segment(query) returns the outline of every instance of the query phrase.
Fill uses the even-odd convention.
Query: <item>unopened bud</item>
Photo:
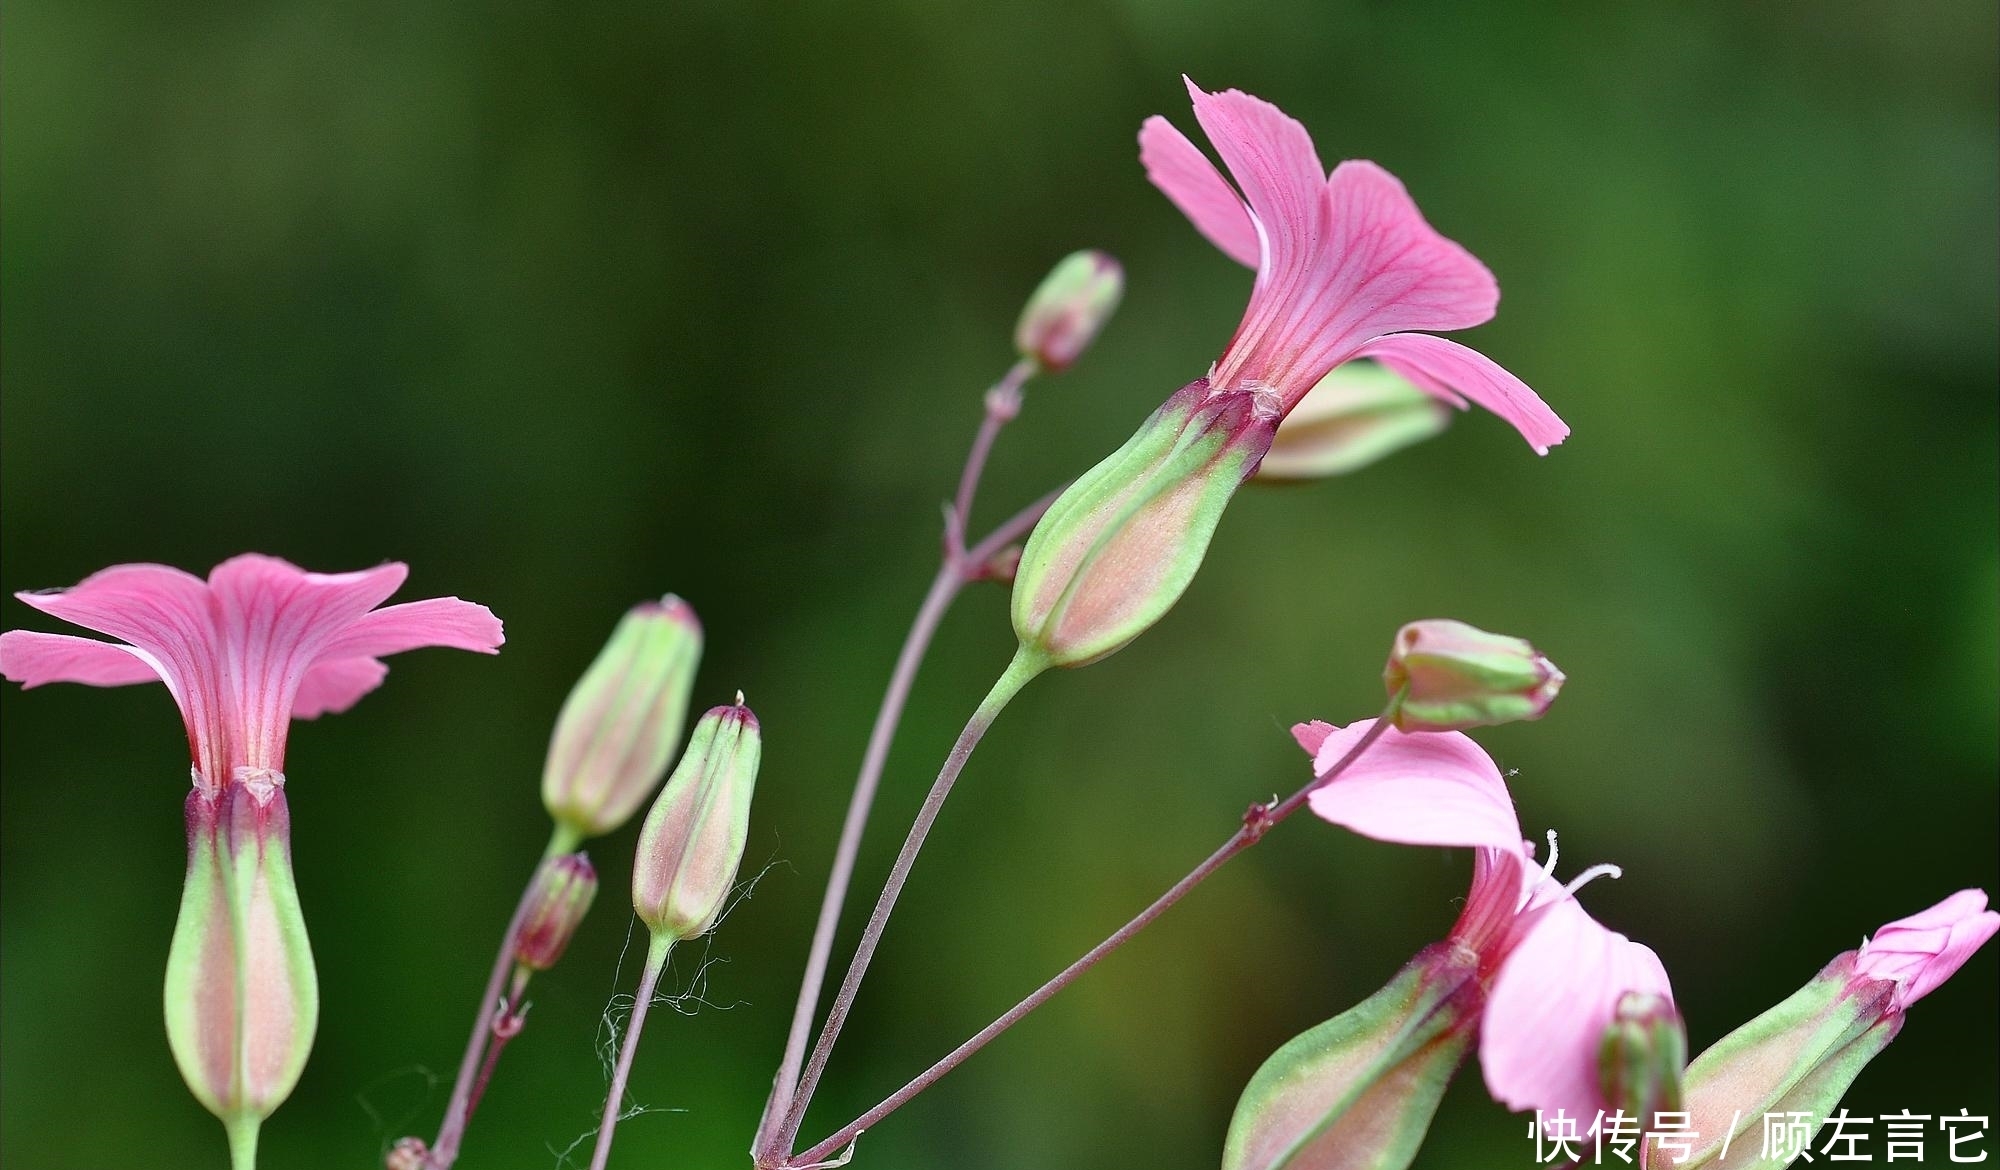
[[[385,1170],[429,1170],[431,1164],[427,1145],[420,1137],[408,1136],[398,1140],[385,1156]]]
[[[1272,446],[1255,476],[1260,481],[1315,479],[1353,472],[1406,447],[1438,435],[1448,426],[1452,412],[1446,403],[1422,391],[1388,368],[1366,360],[1345,363],[1329,373],[1305,395],[1278,427]]]
[[[1011,585],[1017,576],[1023,553],[1023,545],[1011,544],[996,552],[981,565],[978,572],[979,579],[993,581],[1003,585]]]
[[[1116,259],[1101,251],[1085,250],[1070,254],[1055,266],[1030,297],[1016,326],[1015,343],[1020,353],[1051,373],[1064,370],[1082,354],[1115,310],[1123,294],[1123,271]]]
[[[609,641],[573,689],[558,716],[544,771],[543,800],[554,819],[585,838],[615,831],[635,813],[660,782],[679,742],[702,645],[702,629],[690,606],[670,594],[658,602],[640,603],[622,618]]]
[[[1222,1170],[1304,1170],[1332,1167],[1408,1167],[1424,1138],[1443,1093],[1471,1043],[1483,1002],[1477,953],[1443,942],[1420,952],[1390,984],[1355,1007],[1284,1044],[1251,1078],[1231,1120],[1225,1143]]]
[[[1599,1085],[1608,1108],[1649,1123],[1660,1111],[1679,1112],[1682,1108],[1682,1080],[1687,1058],[1685,1024],[1670,998],[1659,994],[1631,992],[1622,996],[1605,1031],[1598,1050]]]
[[[1971,888],[1954,894],[1931,908],[1883,926],[1857,950],[1839,955],[1798,992],[1717,1042],[1688,1066],[1685,1101],[1695,1130],[1712,1139],[1696,1151],[1689,1165],[1722,1165],[1720,1151],[1767,1113],[1806,1114],[1819,1120],[1830,1116],[1859,1072],[1898,1035],[1910,1006],[1939,987],[2000,929],[2000,916],[1987,909],[1987,894]]]
[[[195,1097],[228,1126],[253,1126],[274,1111],[295,1087],[311,1047],[317,1020],[316,973],[294,883],[289,844],[289,814],[281,774],[261,772],[216,789],[195,788],[186,804],[189,860],[180,911],[169,953],[164,999],[168,1037],[177,1065]]]
[[[682,940],[706,933],[720,913],[735,877],[746,843],[748,817],[761,754],[760,724],[738,695],[737,704],[712,709],[698,721],[686,751],[643,822],[633,874],[633,900],[637,914],[655,934]]]
[[[1025,655],[1038,665],[1079,666],[1101,659],[1127,644],[1169,612],[1198,570],[1218,521],[1240,483],[1253,472],[1270,443],[1276,414],[1265,395],[1255,391],[1212,392],[1204,378],[1176,393],[1118,450],[1067,488],[1038,523],[1023,552],[1013,591],[1012,618]]]
[[[585,853],[578,852],[550,858],[538,870],[527,898],[527,907],[515,939],[515,959],[518,965],[534,971],[547,971],[559,960],[588,910],[599,886],[597,876]]]
[[[1447,731],[1539,718],[1548,708],[1566,679],[1562,672],[1525,640],[1486,632],[1456,620],[1436,619],[1412,622],[1399,629],[1383,676],[1389,696],[1403,695],[1392,722],[1403,731]]]

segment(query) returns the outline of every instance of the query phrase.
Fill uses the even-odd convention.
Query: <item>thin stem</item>
[[[518,1035],[525,1022],[526,1014],[521,994],[526,982],[526,968],[517,970],[514,990],[495,1015],[492,1025],[492,1037],[486,1048],[483,1060],[469,1096],[465,1112],[465,1119],[468,1124],[483,1097],[501,1054],[509,1040]]]
[[[773,1134],[769,1128],[788,1114],[805,1054],[811,1026],[816,1013],[836,931],[866,825],[900,718],[922,661],[939,624],[965,582],[959,567],[948,558],[934,579],[906,637],[872,730],[846,814],[814,932],[784,1054],[757,1138],[762,1153]]]
[[[789,1164],[807,1168],[824,1162],[856,1139],[865,1130],[880,1122],[1043,1004],[1165,912],[1235,856],[1261,839],[1265,832],[1297,810],[1315,790],[1334,780],[1386,731],[1399,695],[1380,719],[1330,769],[1281,803],[1251,806],[1238,830],[1219,848],[1130,921],[1046,983],[900,1089],[825,1140],[793,1158]]]
[[[259,1133],[262,1119],[251,1113],[242,1113],[224,1121],[228,1138],[232,1170],[255,1170]]]
[[[650,945],[607,1097],[589,1170],[604,1170],[610,1154],[614,1130],[620,1114],[630,1070],[645,1019],[674,940],[670,934],[653,933]]]
[[[775,1150],[777,1124],[790,1114],[840,917],[865,829],[893,741],[916,676],[941,621],[962,588],[979,577],[996,554],[1029,531],[1060,493],[1060,488],[1015,514],[968,551],[965,533],[978,483],[998,432],[1019,413],[1021,389],[1038,367],[1024,357],[987,393],[983,419],[962,472],[954,501],[947,511],[943,561],[907,633],[871,731],[845,817],[813,935],[783,1055],[752,1146],[760,1160],[790,1152]]]
[[[504,933],[457,1076],[441,1127],[427,1158],[431,1170],[447,1170],[456,1160],[470,1115],[475,1083],[483,1063],[481,1058],[492,1035],[492,1023],[500,1005],[502,988],[513,966],[516,935],[529,908],[528,903],[541,862],[536,863]],[[541,861],[572,851],[582,838],[574,829],[557,822]]]
[[[890,916],[922,846],[954,784],[986,730],[1011,699],[1046,665],[1023,650],[1017,654],[971,717],[950,752],[907,835],[859,941],[779,1131],[777,1144],[787,1150],[793,1147],[802,1120]]]
[[[955,543],[962,552],[974,497],[986,461],[999,431],[1018,414],[1021,403],[1021,390],[1037,368],[1032,359],[1022,358],[987,392],[983,419],[962,472],[952,511],[956,526]]]

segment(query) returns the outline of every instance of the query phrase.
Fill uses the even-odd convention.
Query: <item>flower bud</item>
[[[1900,1031],[1907,1008],[1942,984],[2000,929],[2000,916],[1988,910],[1984,891],[1962,890],[1927,910],[1885,925],[1857,951],[1842,953],[1796,994],[1720,1040],[1691,1064],[1686,1079],[1686,1105],[1704,1142],[1689,1165],[1715,1164],[1728,1138],[1755,1126],[1764,1113],[1805,1113],[1820,1120],[1831,1114],[1857,1075]]]
[[[1012,619],[1025,656],[1040,666],[1080,666],[1110,655],[1150,627],[1172,607],[1197,571],[1218,521],[1237,487],[1254,470],[1270,444],[1277,414],[1267,395],[1253,391],[1211,392],[1205,379],[1194,382],[1170,398],[1123,447],[1079,478],[1051,505],[1026,544],[1017,572],[1012,602]]]
[[[549,858],[539,868],[527,897],[527,907],[514,941],[516,964],[533,971],[545,971],[556,965],[586,914],[598,889],[598,878],[586,854],[579,852]]]
[[[1662,1111],[1677,1112],[1682,1109],[1682,1080],[1687,1058],[1685,1028],[1681,1017],[1670,998],[1654,993],[1630,992],[1621,997],[1598,1049],[1599,1082],[1607,1108],[1647,1122]]]
[[[168,1039],[178,1067],[196,1098],[228,1126],[253,1128],[281,1104],[296,1084],[311,1047],[317,1020],[316,974],[295,888],[289,845],[289,815],[280,774],[239,769],[247,774],[220,788],[195,788],[186,802],[189,861],[180,911],[170,948],[164,998]]]
[[[1846,952],[1792,996],[1715,1043],[1690,1064],[1685,1079],[1685,1106],[1699,1142],[1687,1164],[1694,1167],[1712,1163],[1725,1147],[1756,1141],[1754,1131],[1765,1113],[1807,1113],[1816,1121],[1829,1115],[1861,1069],[1891,1041],[1903,1022],[1902,1012],[1892,1010],[1894,983],[1854,978],[1855,952]]]
[[[1452,412],[1446,403],[1425,393],[1385,366],[1364,360],[1348,362],[1334,369],[1309,391],[1279,425],[1270,450],[1255,476],[1260,481],[1316,479],[1353,472],[1408,446],[1440,434],[1449,424]]]
[[[1028,300],[1016,327],[1015,344],[1022,355],[1035,361],[1045,371],[1058,372],[1067,368],[1082,354],[1116,309],[1123,292],[1123,270],[1115,259],[1102,251],[1086,250],[1070,253],[1051,270]]]
[[[544,770],[542,799],[555,820],[583,838],[614,832],[632,816],[659,783],[679,742],[702,645],[702,628],[689,605],[670,594],[659,601],[636,605],[622,618],[606,646],[572,690],[558,716]]]
[[[1426,1133],[1443,1092],[1470,1045],[1483,1000],[1479,979],[1479,956],[1464,947],[1442,942],[1419,953],[1389,985],[1352,1009],[1286,1043],[1251,1078],[1232,1118],[1225,1144],[1223,1170],[1295,1170],[1331,1166],[1394,1170],[1410,1165]]]
[[[737,704],[712,709],[698,721],[687,749],[643,822],[632,879],[635,911],[654,933],[685,941],[711,928],[733,883],[745,847],[748,817],[761,753],[760,724],[738,695]]]
[[[1383,677],[1389,696],[1403,695],[1392,722],[1403,731],[1444,731],[1539,718],[1552,702],[1565,680],[1563,673],[1525,640],[1486,632],[1456,620],[1436,619],[1408,623],[1398,631]]]

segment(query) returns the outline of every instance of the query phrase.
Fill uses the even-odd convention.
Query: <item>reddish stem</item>
[[[1043,1004],[1165,912],[1237,854],[1260,840],[1268,829],[1288,817],[1306,802],[1312,792],[1335,779],[1386,731],[1396,702],[1392,699],[1391,707],[1332,768],[1280,803],[1251,806],[1238,830],[1219,848],[1130,921],[1023,1000],[900,1089],[825,1140],[789,1160],[788,1165],[802,1168],[822,1164],[853,1142],[865,1130],[880,1122]]]

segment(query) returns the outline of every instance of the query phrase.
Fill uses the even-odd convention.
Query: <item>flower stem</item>
[[[229,1143],[231,1170],[255,1170],[259,1132],[262,1119],[246,1111],[224,1121]]]
[[[1265,832],[1297,810],[1315,790],[1334,780],[1386,731],[1397,700],[1392,700],[1390,710],[1330,769],[1282,802],[1251,806],[1238,830],[1207,858],[1130,921],[1046,983],[893,1094],[820,1143],[791,1159],[790,1165],[808,1167],[825,1163],[869,1128],[883,1120],[1052,997],[1164,913],[1236,855],[1261,839]]]
[[[779,1125],[790,1113],[841,914],[863,835],[898,726],[917,674],[941,621],[961,590],[984,572],[989,561],[1002,549],[1032,528],[1056,497],[1054,492],[1021,511],[972,548],[966,548],[966,530],[974,497],[987,457],[999,432],[1018,412],[1021,389],[1037,367],[1023,358],[987,394],[985,413],[960,478],[957,494],[946,513],[945,545],[941,564],[905,638],[877,714],[851,796],[814,931],[784,1053],[752,1147],[759,1161],[780,1159],[789,1152],[775,1149]]]
[[[987,392],[985,413],[962,472],[952,511],[956,527],[955,545],[962,553],[976,489],[983,473],[984,466],[999,431],[1019,413],[1022,388],[1037,368],[1032,360],[1023,357]]]
[[[492,1037],[492,1023],[501,1003],[503,985],[514,964],[515,939],[526,911],[540,865],[539,861],[530,876],[504,933],[457,1076],[441,1127],[427,1157],[431,1170],[447,1170],[456,1160],[471,1113],[475,1087],[482,1089],[492,1070],[487,1065],[485,1078],[481,1076],[482,1057]],[[557,821],[543,855],[542,861],[574,850],[582,836],[569,826]]]
[[[671,934],[653,933],[651,942],[608,1092],[589,1170],[604,1170],[609,1158],[615,1126],[620,1116],[630,1069],[648,1011],[674,940]]]
[[[968,721],[951,750],[908,833],[864,930],[779,1130],[777,1144],[791,1149],[804,1115],[894,907],[928,833],[958,777],[986,730],[1014,696],[1046,667],[1044,662],[1024,649],[1019,651]]]

